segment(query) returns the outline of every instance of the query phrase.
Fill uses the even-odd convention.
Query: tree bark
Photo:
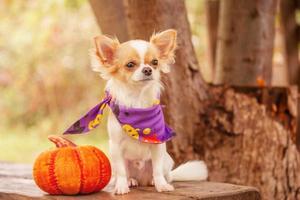
[[[117,36],[120,42],[125,42],[128,38],[128,34],[127,25],[125,19],[125,10],[123,5],[122,0],[110,0],[109,2],[106,0],[89,0],[92,9],[96,17],[96,20],[101,30],[106,34],[113,36]]]
[[[276,0],[266,0],[260,1],[246,0],[242,1],[238,0],[228,0],[224,1],[221,1],[220,10],[220,15],[218,40],[216,68],[217,68],[215,83],[219,84],[222,83],[237,85],[257,85],[257,79],[263,80],[265,85],[270,85],[271,81],[274,31],[274,19],[276,7]]]
[[[299,50],[298,48],[300,36],[299,27],[296,21],[296,12],[300,7],[300,0],[280,0],[280,8],[281,24],[280,24],[283,35],[284,43],[284,55],[286,63],[288,74],[288,80],[289,84],[294,85],[298,85],[298,91],[300,88],[300,75]],[[298,118],[297,127],[296,141],[299,149],[300,147],[300,118]],[[300,105],[298,105],[298,115],[300,112]]]
[[[205,3],[205,10],[207,27],[208,41],[208,50],[207,48],[208,56],[208,63],[212,70],[212,80],[216,79],[215,78],[216,68],[215,63],[216,65],[216,58],[217,40],[218,28],[219,14],[220,0],[206,0]]]
[[[237,88],[207,85],[201,76],[193,47],[191,41],[191,35],[185,7],[183,0],[148,0],[147,2],[138,0],[123,0],[125,11],[128,34],[128,39],[138,38],[143,39],[148,39],[154,30],[159,31],[169,28],[174,28],[178,30],[179,47],[176,56],[176,63],[172,67],[172,72],[163,78],[166,87],[162,101],[167,105],[164,111],[167,122],[177,131],[177,137],[169,143],[168,150],[178,163],[196,158],[205,159],[209,169],[209,179],[213,181],[220,181],[250,185],[260,188],[263,199],[300,199],[300,176],[296,176],[300,169],[300,157],[294,142],[296,121],[297,93],[294,88],[288,89],[248,88],[247,87]],[[261,56],[266,56],[267,52],[256,53],[250,59],[258,62]],[[260,15],[262,7],[255,13]],[[242,39],[235,42],[243,43]],[[110,30],[102,29],[104,33]],[[264,40],[272,40],[270,37]],[[257,26],[262,25],[257,22]]]
[[[297,0],[281,0],[280,3],[281,25],[284,39],[285,47],[284,49],[285,53],[285,58],[288,70],[288,75],[289,83],[292,84],[296,84],[300,87],[300,76],[299,55],[298,57],[299,52],[298,48],[299,40],[298,36],[299,34],[299,30],[298,26],[296,22],[296,18]]]
[[[297,89],[284,89],[286,92],[280,92],[276,89],[254,89],[254,91],[245,91],[245,88],[227,88],[221,87],[218,89],[210,89],[213,94],[207,103],[207,111],[201,114],[201,123],[202,131],[195,136],[195,142],[194,147],[196,152],[204,156],[204,160],[208,162],[210,180],[217,181],[223,181],[256,186],[260,189],[263,199],[267,200],[272,199],[276,200],[287,199],[291,200],[300,199],[300,178],[297,174],[300,169],[300,160],[299,153],[293,140],[295,136],[295,129],[296,119],[294,114],[297,103]],[[287,102],[294,102],[291,107],[287,106]],[[275,93],[279,93],[274,98],[270,97]],[[266,102],[262,102],[264,98],[266,98]],[[276,102],[280,102],[280,104],[273,104]]]

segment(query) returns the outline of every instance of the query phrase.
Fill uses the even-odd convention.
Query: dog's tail
[[[179,166],[170,172],[170,177],[171,181],[197,181],[206,180],[208,176],[208,170],[206,164],[202,161],[190,161],[188,162],[183,164]]]

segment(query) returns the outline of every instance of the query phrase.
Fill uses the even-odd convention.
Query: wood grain
[[[37,187],[32,179],[31,172],[31,165],[0,163],[0,199],[11,200],[78,200],[76,199],[85,200],[92,200],[96,199],[107,200],[116,200],[120,199],[124,200],[135,199],[140,199],[147,200],[154,199],[165,200],[194,199],[217,200],[260,200],[260,196],[259,192],[256,188],[252,187],[235,185],[231,184],[211,182],[180,182],[174,183],[175,188],[176,188],[174,192],[164,193],[157,193],[153,187],[142,187],[131,189],[130,193],[126,195],[120,196],[113,195],[111,192],[111,186],[106,187],[105,191],[100,192],[88,195],[68,196],[51,196],[44,193]]]

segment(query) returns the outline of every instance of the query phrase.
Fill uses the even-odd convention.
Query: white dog
[[[118,40],[102,35],[95,38],[95,49],[92,53],[92,64],[93,70],[99,72],[102,77],[107,80],[106,91],[108,91],[114,101],[121,105],[130,108],[146,108],[151,107],[161,93],[162,87],[160,79],[160,73],[168,73],[170,70],[170,64],[174,64],[174,52],[176,48],[176,31],[170,29],[152,36],[149,42],[141,40],[132,40],[121,44]],[[171,191],[175,188],[169,183],[173,181],[205,180],[208,175],[206,166],[203,161],[190,161],[172,170],[174,162],[166,150],[166,143],[155,144],[142,142],[134,139],[128,135],[113,112],[110,112],[108,119],[109,145],[113,177],[115,181],[114,190],[116,194],[123,194],[128,193],[130,187],[140,185],[154,185],[158,192]]]

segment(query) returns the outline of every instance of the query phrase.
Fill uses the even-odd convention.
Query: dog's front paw
[[[167,182],[163,176],[158,176],[160,177],[155,177],[153,181],[156,189],[159,192],[163,192],[174,191],[174,188],[171,184],[167,183]]]
[[[130,191],[128,185],[127,178],[119,177],[118,177],[115,184],[114,194],[120,195],[128,193]]]
[[[166,183],[166,184],[159,185],[155,185],[156,190],[159,192],[163,192],[174,191],[174,187],[170,184]]]

